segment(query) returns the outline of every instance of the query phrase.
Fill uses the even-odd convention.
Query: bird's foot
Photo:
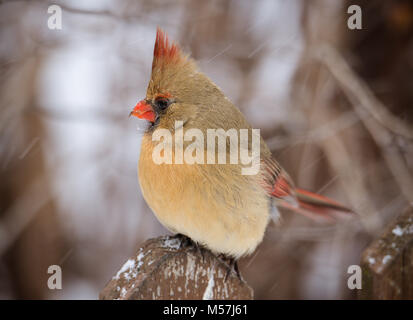
[[[179,247],[181,248],[179,249],[186,248],[192,246],[192,240],[188,237],[182,234],[178,233],[171,237],[177,239],[180,241]]]
[[[172,237],[179,239],[180,239],[180,248],[183,249],[188,248],[194,250],[195,252],[200,254],[202,258],[202,262],[205,262],[205,248],[204,248],[196,242],[194,241],[190,238],[182,234],[176,234],[176,235]]]
[[[235,272],[239,280],[243,280],[243,279],[239,270],[238,263],[236,259],[234,258],[229,258],[225,256],[221,256],[221,257],[227,265],[228,269],[224,279],[225,283],[231,273],[231,272]]]

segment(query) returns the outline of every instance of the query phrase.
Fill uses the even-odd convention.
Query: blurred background
[[[97,299],[99,293],[124,262],[146,239],[169,233],[156,219],[142,198],[137,179],[137,164],[144,123],[127,117],[132,107],[144,97],[150,75],[156,27],[162,28],[199,62],[200,67],[244,113],[254,128],[259,128],[275,156],[299,186],[330,196],[354,208],[360,215],[360,222],[330,226],[320,225],[284,211],[282,226],[269,226],[264,241],[252,256],[241,260],[241,271],[259,299],[346,299],[355,297],[355,292],[347,288],[347,266],[360,263],[360,252],[396,217],[413,201],[413,76],[413,2],[400,0],[374,1],[325,0],[191,1],[108,0],[104,1],[0,1],[0,299]],[[54,264],[61,265],[63,273],[63,290],[49,290],[47,268]],[[362,8],[362,30],[349,30],[347,9],[354,3]],[[62,30],[48,29],[48,6],[58,4],[62,10]]]

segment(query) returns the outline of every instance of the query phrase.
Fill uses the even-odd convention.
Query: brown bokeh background
[[[413,2],[405,0],[371,1],[287,0],[229,1],[56,1],[62,7],[62,30],[47,29],[49,1],[0,1],[0,299],[95,299],[108,280],[145,239],[166,233],[143,200],[138,186],[136,169],[143,124],[127,117],[134,104],[144,96],[149,78],[156,27],[161,27],[199,62],[200,67],[244,113],[254,128],[260,128],[274,155],[300,186],[332,197],[354,208],[360,215],[359,221],[333,226],[321,225],[284,211],[282,226],[269,226],[263,243],[252,256],[241,260],[241,271],[259,299],[355,298],[355,292],[347,288],[347,266],[359,263],[362,250],[382,231],[384,226],[413,201],[413,147],[412,140],[413,102]],[[63,290],[49,290],[47,268],[53,264],[61,265],[63,273]],[[347,7],[359,4],[362,10],[362,30],[349,30]]]

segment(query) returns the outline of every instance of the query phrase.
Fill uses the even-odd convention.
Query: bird
[[[354,213],[351,209],[329,198],[296,187],[288,174],[273,157],[263,138],[259,137],[259,152],[260,160],[258,173],[249,175],[241,173],[242,163],[156,163],[152,157],[158,141],[154,141],[153,136],[157,130],[168,130],[174,138],[180,132],[196,129],[203,133],[210,129],[236,130],[252,128],[240,110],[229,100],[218,86],[198,68],[196,61],[183,52],[179,45],[169,39],[166,33],[158,27],[156,35],[152,65],[151,76],[144,99],[139,101],[129,114],[148,122],[142,138],[138,167],[138,176],[141,192],[146,202],[157,218],[168,230],[181,236],[187,237],[196,244],[210,250],[215,254],[227,257],[233,262],[252,253],[262,241],[267,227],[271,219],[280,220],[279,207],[319,220],[334,221],[340,217]],[[171,151],[176,157],[176,149]],[[185,141],[186,146],[191,142]],[[176,122],[181,124],[178,128]]]

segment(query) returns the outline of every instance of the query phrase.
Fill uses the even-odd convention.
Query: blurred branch
[[[385,105],[378,99],[376,97],[367,85],[349,66],[340,54],[330,46],[324,46],[315,53],[321,61],[326,65],[332,74],[340,84],[349,98],[353,101],[355,100],[378,122],[392,132],[396,134],[400,135],[409,139],[413,139],[413,129],[396,117],[392,115]]]
[[[7,211],[2,214],[2,218],[0,221],[0,256],[2,256],[5,252],[19,237],[25,228],[32,222],[36,215],[40,213],[42,208],[51,200],[52,196],[50,193],[45,192],[46,187],[44,186],[49,182],[43,177],[41,177],[31,185],[26,187],[27,188],[22,195],[19,195],[19,199],[13,202],[12,206]]]
[[[354,109],[359,115],[367,129],[378,146],[381,148],[383,156],[390,170],[398,183],[403,194],[409,202],[413,202],[413,181],[410,171],[398,149],[389,150],[393,139],[391,132],[413,140],[413,130],[388,112],[385,106],[376,98],[368,87],[355,73],[348,65],[338,52],[330,47],[323,47],[318,53],[317,57],[324,63],[341,86],[349,99],[353,103]],[[377,121],[372,121],[370,117],[365,116],[366,110]],[[390,131],[384,130],[378,123],[379,123]]]
[[[66,5],[61,2],[55,3],[57,2],[52,2],[39,0],[33,1],[34,0],[27,1],[29,0],[0,0],[0,5],[7,3],[21,2],[32,3],[36,2],[39,4],[48,6],[57,4],[61,9],[67,12],[75,14],[88,15],[102,16],[110,18],[121,21],[132,21],[141,19],[141,16],[137,14],[137,12],[133,10],[125,11],[120,13],[106,9],[100,10],[81,9]]]
[[[293,136],[282,137],[278,136],[271,138],[266,141],[270,149],[279,149],[294,145],[306,143],[317,142],[328,138],[335,135],[348,128],[361,120],[352,110],[348,112],[344,113],[337,118],[331,121],[324,125],[319,126],[313,129],[295,137]]]

